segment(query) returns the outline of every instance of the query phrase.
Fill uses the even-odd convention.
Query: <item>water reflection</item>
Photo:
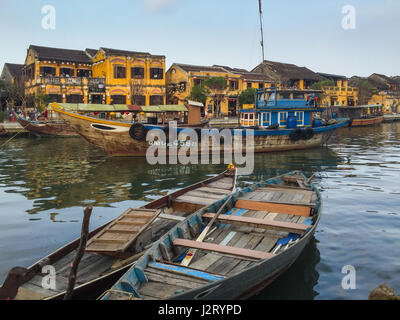
[[[316,267],[320,261],[320,253],[317,247],[318,242],[313,236],[300,256],[292,266],[281,276],[262,292],[253,298],[255,300],[311,300],[320,294],[314,289],[316,284],[318,283],[319,275]]]
[[[393,287],[400,288],[400,264],[396,257],[400,256],[400,246],[392,245],[400,241],[399,181],[400,177],[400,123],[364,128],[344,128],[334,135],[327,148],[255,155],[254,163],[255,167],[252,175],[239,177],[239,187],[292,170],[302,170],[308,175],[316,173],[315,183],[321,190],[324,204],[322,218],[314,238],[295,264],[270,287],[255,299],[365,299],[373,288],[385,280]],[[136,207],[185,186],[227,169],[225,165],[149,166],[144,158],[108,158],[98,149],[79,138],[57,139],[33,139],[19,138],[11,141],[7,147],[0,150],[0,283],[4,278],[7,271],[15,265],[26,266],[69,241],[79,234],[83,206],[90,204],[95,207],[91,224],[93,228],[114,218],[129,207]],[[340,285],[342,279],[341,268],[349,263],[357,268],[358,289],[351,292],[344,291]]]

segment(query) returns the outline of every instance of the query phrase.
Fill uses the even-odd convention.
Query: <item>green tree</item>
[[[359,104],[362,105],[367,105],[373,94],[377,94],[378,93],[378,89],[371,84],[368,80],[362,80],[358,85],[359,88],[358,95]]]
[[[336,85],[335,81],[331,80],[327,79],[329,80],[324,80],[316,82],[311,85],[311,89],[316,90],[322,90],[326,87],[335,87]]]
[[[35,105],[39,112],[43,112],[45,108],[46,108],[50,101],[50,99],[48,95],[42,92],[39,92],[35,97],[34,99]]]
[[[256,89],[252,88],[249,88],[244,91],[241,92],[238,97],[239,103],[242,108],[243,104],[253,104],[255,100]]]
[[[207,97],[209,93],[209,90],[205,87],[202,85],[197,85],[192,88],[190,96],[189,95],[188,99],[200,102],[204,104],[205,106],[207,98]]]
[[[214,78],[209,78],[204,81],[204,85],[210,89],[213,90],[225,90],[227,87],[227,81],[225,78],[221,77],[212,77]]]

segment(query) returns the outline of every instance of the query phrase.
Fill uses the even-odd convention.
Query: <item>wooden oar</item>
[[[230,196],[219,209],[212,219],[199,236],[196,240],[196,241],[201,242],[204,240],[215,221],[222,212],[226,205],[228,204],[232,197],[232,195],[230,195]],[[186,256],[181,263],[182,266],[188,266],[193,258],[195,254],[198,251],[195,249],[190,249]]]
[[[308,184],[315,178],[315,174],[313,174],[306,182],[306,184]]]

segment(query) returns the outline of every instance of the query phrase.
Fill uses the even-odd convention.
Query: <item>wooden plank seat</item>
[[[217,219],[224,223],[251,226],[258,228],[264,229],[286,231],[298,234],[301,234],[311,227],[309,225],[280,221],[261,219],[239,216],[235,216],[222,214],[217,217]],[[203,218],[211,219],[216,215],[212,213],[207,213],[203,215]]]
[[[223,253],[235,256],[248,258],[259,259],[268,259],[274,257],[275,255],[267,252],[251,250],[249,249],[239,248],[216,244],[196,241],[176,238],[178,239],[173,240],[173,245],[178,246],[193,248],[200,250],[208,251],[213,252]]]
[[[111,254],[115,254],[123,252],[128,249],[142,232],[146,230],[149,225],[157,218],[161,211],[159,210],[146,209],[142,208],[137,208],[135,209],[128,209],[119,217],[88,241],[86,248],[86,252],[95,252]]]
[[[268,211],[272,212],[289,214],[294,215],[309,217],[312,209],[308,206],[303,205],[287,204],[280,204],[268,202],[254,201],[248,200],[244,200],[238,199],[234,207],[241,209],[245,209],[259,211]]]
[[[218,281],[224,279],[224,276],[219,275],[210,273],[195,269],[174,264],[168,264],[157,262],[152,261],[148,263],[148,267],[155,269],[166,271],[173,273],[180,274],[189,277],[191,277],[212,282]]]
[[[272,200],[268,200],[268,197],[264,197],[267,199],[262,199],[263,195],[267,195],[267,193],[261,192],[257,192],[257,191],[253,193],[254,194],[258,194],[259,196],[255,199],[250,198],[252,197],[252,193],[247,194],[246,194],[238,199],[241,200],[246,200],[262,202],[276,204],[291,205],[304,206],[312,208],[315,208],[316,204],[309,201],[290,201]]]
[[[180,196],[173,200],[176,202],[187,203],[199,205],[206,206],[210,205],[216,201],[218,200],[214,198],[202,198],[193,196],[183,195],[185,196]]]

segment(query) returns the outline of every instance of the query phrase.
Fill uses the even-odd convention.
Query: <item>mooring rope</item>
[[[6,145],[6,144],[12,140],[19,134],[24,131],[27,126],[29,126],[29,123],[19,131],[12,137],[6,141],[6,142],[1,145],[0,144],[0,149]]]

